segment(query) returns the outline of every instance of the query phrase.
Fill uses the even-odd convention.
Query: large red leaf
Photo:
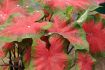
[[[92,66],[93,67],[92,65],[94,64],[94,62],[91,57],[88,53],[83,53],[79,52],[78,55],[77,63],[79,67],[80,70],[92,70]]]
[[[105,28],[104,30],[103,25],[104,24],[100,23],[95,24],[94,21],[89,21],[88,23],[84,23],[83,26],[84,29],[87,35],[86,36],[86,37],[88,41],[90,46],[90,50],[92,53],[103,52],[105,51],[105,42],[104,44],[105,40]]]
[[[30,34],[38,33],[42,28],[43,27],[47,25],[49,23],[45,22],[39,23],[40,22],[35,22],[36,20],[40,20],[38,19],[43,15],[39,12],[35,12],[34,14],[26,16],[17,17],[15,18],[13,23],[9,26],[5,28],[5,29],[0,32],[0,35],[5,36],[19,36],[23,35]]]
[[[86,41],[84,41],[86,40],[81,38],[85,36],[82,36],[82,32],[84,31],[81,31],[78,29],[72,26],[74,25],[70,24],[67,24],[65,19],[63,18],[64,19],[59,18],[61,17],[55,16],[52,28],[49,29],[49,32],[53,33],[57,33],[63,36],[63,37],[68,39],[71,43],[72,44],[75,46],[76,46],[76,48],[80,48],[81,47],[83,49],[81,46],[83,46],[85,49],[88,48],[88,45]],[[84,33],[83,35],[85,35]],[[77,46],[78,46],[79,47],[77,47]]]
[[[63,39],[60,37],[56,35],[55,35],[51,37],[50,36],[49,43],[50,41],[50,46],[49,47],[51,48],[47,49],[49,48],[45,48],[47,47],[45,43],[46,42],[44,42],[40,40],[37,41],[38,45],[34,48],[36,48],[36,52],[35,57],[36,57],[35,62],[36,66],[36,70],[64,70],[65,66],[65,62],[67,61],[67,57],[65,53],[63,51],[63,46],[64,48],[63,43]]]
[[[4,0],[1,5],[0,10],[0,24],[1,24],[7,20],[9,16],[15,13],[20,13],[20,12],[25,14],[25,11],[19,6],[17,2],[19,0]]]

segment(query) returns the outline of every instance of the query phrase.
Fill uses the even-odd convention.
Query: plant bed
[[[0,70],[104,70],[105,60],[104,61],[105,55],[105,5],[105,1],[103,0],[74,0],[0,0]]]

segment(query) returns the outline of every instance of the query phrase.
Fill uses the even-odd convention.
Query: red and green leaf
[[[76,49],[87,49],[88,51],[88,44],[86,40],[85,39],[85,35],[84,31],[80,28],[81,29],[78,29],[72,26],[72,23],[68,24],[67,23],[65,19],[64,18],[60,18],[60,15],[59,17],[57,16],[53,18],[55,19],[54,20],[52,28],[49,29],[49,32],[52,33],[57,33],[61,35],[65,38],[69,40],[71,44],[73,44],[74,45]]]
[[[92,53],[105,52],[105,42],[104,44],[105,40],[105,36],[104,38],[105,34],[105,29],[103,28],[103,24],[99,22],[99,23],[96,24],[93,20],[91,21],[90,21],[86,23],[83,24],[83,27],[87,35],[86,34],[87,41],[88,41],[90,46],[90,50]]]
[[[67,57],[65,53],[63,51],[63,46],[64,48],[63,44],[63,40],[60,36],[56,35],[54,35],[49,38],[50,46],[47,46],[46,46],[45,42],[44,42],[40,40],[37,41],[37,45],[38,44],[35,48],[36,48],[36,51],[35,55],[36,59],[35,58],[36,62],[35,60],[36,70],[43,70],[41,69],[48,70],[64,70],[65,66],[65,62],[67,61]],[[50,48],[48,49],[47,47],[48,47]]]
[[[18,5],[18,0],[3,0],[2,5],[1,3],[0,14],[0,24],[3,24],[9,17],[11,15],[15,13],[22,13],[23,14],[24,13],[25,15],[25,11]]]
[[[35,34],[41,33],[42,30],[45,30],[49,28],[50,26],[51,28],[51,24],[48,22],[34,22],[38,20],[42,17],[42,13],[40,12],[35,12],[34,14],[27,16],[23,16],[14,18],[14,21],[10,23],[12,24],[10,25],[4,29],[0,31],[0,35],[2,39],[4,37],[8,38],[6,39],[11,38],[11,41],[16,40],[18,39],[16,38],[22,38],[23,36],[27,37],[26,36],[28,37],[31,36],[32,38],[32,35],[37,35]]]
[[[84,53],[80,52],[79,51],[77,60],[78,68],[80,70],[92,70],[92,69],[94,62],[91,56],[87,53]]]

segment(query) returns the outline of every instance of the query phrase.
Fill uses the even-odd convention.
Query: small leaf
[[[49,23],[41,28],[45,30],[46,30],[52,27],[52,23],[48,22]]]
[[[73,11],[73,7],[72,6],[68,6],[70,7],[67,7],[66,12],[67,17],[70,17]]]
[[[92,69],[94,62],[91,56],[92,55],[90,55],[87,53],[78,52],[77,65],[78,63],[78,70],[92,70]]]
[[[89,11],[90,10],[86,10],[83,14],[76,22],[81,25],[82,25],[82,21],[83,22],[87,19]]]

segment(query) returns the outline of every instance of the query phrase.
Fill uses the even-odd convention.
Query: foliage
[[[1,59],[0,66],[0,70],[70,70],[74,67],[76,67],[76,70],[93,70],[94,66],[97,61],[95,60],[97,57],[105,57],[105,36],[105,26],[104,28],[105,22],[104,24],[105,18],[105,0],[55,0],[0,0],[0,61]]]

